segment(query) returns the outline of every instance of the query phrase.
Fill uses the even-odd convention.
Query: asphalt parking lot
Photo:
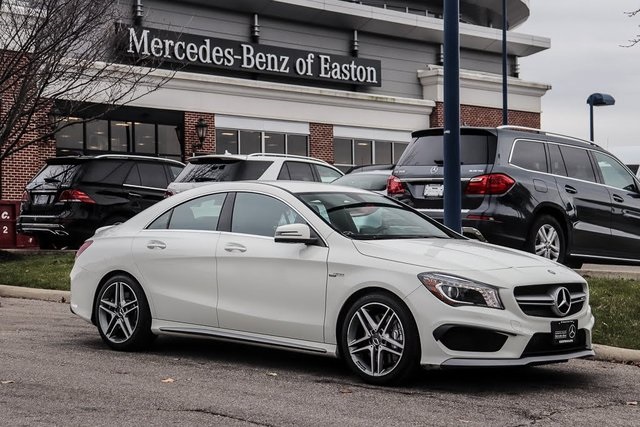
[[[0,305],[0,423],[4,425],[168,425],[172,424],[285,426],[290,425],[454,425],[459,426],[580,425],[635,426],[640,418],[640,368],[636,366],[584,360],[544,367],[514,370],[495,369],[477,370],[424,370],[402,387],[386,388],[374,387],[361,383],[338,360],[220,342],[177,338],[159,338],[150,353],[120,353],[109,350],[102,343],[95,328],[70,313],[68,304],[8,298],[1,298]]]

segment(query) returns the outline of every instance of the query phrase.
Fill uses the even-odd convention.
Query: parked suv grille
[[[526,315],[537,317],[565,317],[577,313],[582,310],[587,298],[586,290],[583,284],[577,283],[571,283],[567,284],[557,284],[522,286],[514,288],[514,295],[519,306]],[[563,315],[558,313],[555,295],[559,288],[565,288],[569,291],[571,303],[570,309]]]

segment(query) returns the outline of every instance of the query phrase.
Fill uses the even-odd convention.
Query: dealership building
[[[411,131],[443,125],[443,0],[377,0],[365,1],[329,0],[133,0],[121,2],[130,12],[130,20],[119,23],[127,41],[115,47],[133,58],[141,56],[160,58],[177,69],[160,88],[115,110],[110,109],[102,119],[85,123],[81,121],[59,131],[53,140],[31,146],[4,160],[1,170],[2,199],[19,200],[26,184],[48,157],[78,154],[124,153],[166,157],[184,160],[194,153],[240,153],[267,152],[306,155],[323,159],[344,169],[354,165],[395,162],[411,139]],[[496,126],[502,123],[502,0],[460,0],[460,66],[461,124],[469,126]],[[541,99],[550,86],[520,79],[518,59],[550,48],[550,39],[517,32],[517,27],[529,18],[529,0],[507,0],[509,124],[531,127],[540,127]],[[147,85],[164,78],[171,72],[161,69],[150,74]],[[208,129],[202,141],[195,129],[198,124]]]

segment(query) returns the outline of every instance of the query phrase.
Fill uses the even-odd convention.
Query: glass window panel
[[[223,154],[227,152],[231,154],[238,154],[238,131],[234,130],[222,129],[216,129],[216,154]]]
[[[329,183],[333,181],[342,176],[340,173],[329,167],[318,165],[314,165],[322,183]]]
[[[511,160],[511,163],[522,168],[529,170],[543,172],[547,172],[546,155],[543,143],[530,141],[520,141],[516,142]]]
[[[391,142],[383,141],[375,141],[375,158],[374,163],[379,164],[392,164],[392,146]]]
[[[592,182],[596,182],[595,175],[587,150],[566,146],[562,146],[560,149],[565,162],[568,176],[574,178]]]
[[[131,122],[111,121],[111,151],[118,152],[128,152],[130,144],[131,138]]]
[[[137,186],[140,186],[141,184],[140,174],[138,169],[138,165],[136,163],[132,168],[127,177],[125,181],[125,184]]]
[[[232,221],[232,232],[273,237],[275,233],[275,229],[280,225],[296,223],[306,223],[302,219],[292,208],[280,201],[265,195],[249,193],[238,193],[235,200]],[[259,211],[259,215],[255,214]]]
[[[167,229],[169,224],[169,221],[171,217],[173,210],[169,210],[152,222],[147,228],[148,229]]]
[[[393,164],[397,164],[400,158],[404,152],[408,145],[407,143],[394,143],[393,146]]]
[[[595,157],[603,177],[604,183],[607,185],[612,187],[629,191],[637,192],[634,178],[623,166],[611,157],[598,152],[594,152]]]
[[[174,208],[173,213],[170,220],[169,229],[180,229],[195,230],[214,231],[216,230],[222,206],[226,197],[226,193],[221,193],[198,198],[194,200],[189,201]]]
[[[134,136],[135,134],[135,152],[137,153],[156,154],[156,149],[155,126],[156,125],[147,123],[135,123]]]
[[[289,175],[288,179],[292,180],[303,181],[315,181],[311,164],[307,163],[297,162],[285,162],[288,169]]]
[[[68,155],[83,154],[83,144],[84,140],[83,131],[83,123],[74,123],[73,122],[78,120],[69,119],[73,124],[72,124],[57,131],[55,135],[56,143],[59,152],[63,155]],[[65,121],[61,126],[63,126],[69,122]]]
[[[181,146],[176,133],[176,127],[169,125],[158,125],[158,154],[181,155]]]
[[[166,188],[168,184],[167,178],[164,166],[161,164],[142,162],[138,164],[142,186],[154,188]]]
[[[346,164],[350,165],[353,164],[352,157],[352,141],[349,139],[334,138],[334,159],[336,164]]]
[[[108,151],[109,148],[108,143],[108,129],[109,125],[107,120],[96,120],[86,123],[86,130],[87,140],[86,149],[89,151]]]
[[[308,156],[308,139],[306,135],[287,135],[287,152],[288,154],[304,156]]]
[[[255,131],[240,131],[240,154],[249,154],[253,153],[262,152],[261,143],[261,132]]]
[[[265,139],[265,152],[271,153],[275,153],[284,154],[285,152],[285,135],[276,133],[265,133],[264,137]]]
[[[558,175],[567,176],[567,172],[564,163],[563,159],[560,152],[559,146],[555,144],[546,144],[549,151],[550,157],[551,169],[551,173]]]
[[[354,165],[368,165],[372,163],[372,141],[366,140],[354,140]]]

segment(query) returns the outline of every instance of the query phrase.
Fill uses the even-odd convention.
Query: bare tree
[[[125,49],[116,49],[126,36],[125,31],[118,31],[119,23],[131,20],[131,9],[123,8],[117,0],[0,0],[0,167],[2,160],[33,144],[51,139],[55,129],[66,126],[65,117],[78,116],[86,120],[94,119],[108,111],[110,106],[124,105],[158,88],[172,77],[170,73],[155,73],[158,64],[145,59],[128,57]],[[46,116],[53,106],[53,100],[66,100],[62,116],[56,116],[57,123],[50,123]],[[88,107],[91,101],[108,106],[97,111]]]
[[[625,45],[622,46],[624,47],[630,47],[634,46],[639,43],[640,43],[640,35],[638,35],[633,38],[629,40],[629,44]],[[640,8],[636,10],[624,13],[629,17],[634,17],[639,14],[640,14]]]

